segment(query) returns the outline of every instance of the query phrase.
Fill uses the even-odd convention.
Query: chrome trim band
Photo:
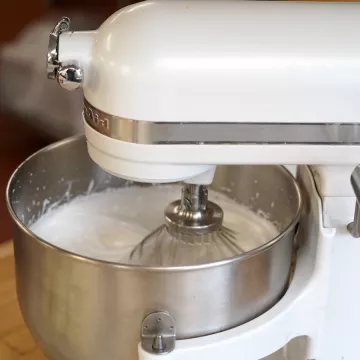
[[[311,124],[301,123],[230,123],[226,122],[212,123],[188,123],[154,122],[122,118],[108,114],[97,109],[84,99],[84,107],[83,116],[88,125],[105,136],[126,142],[140,144],[156,144],[160,145],[173,144],[199,144],[203,145],[210,144],[282,144],[335,145],[360,145],[360,123],[347,124],[343,123],[316,123]]]

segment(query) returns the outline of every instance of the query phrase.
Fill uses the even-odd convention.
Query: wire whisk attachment
[[[173,202],[166,207],[164,214],[164,223],[149,234],[135,247],[131,253],[130,258],[131,262],[141,265],[148,266],[181,266],[201,264],[222,260],[236,256],[245,251],[238,245],[237,233],[229,228],[223,226],[224,213],[220,206],[208,200],[208,190],[204,185],[185,184],[182,189],[182,194],[181,199]]]

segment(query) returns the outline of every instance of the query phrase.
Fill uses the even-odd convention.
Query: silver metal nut
[[[67,90],[72,91],[77,89],[82,85],[83,81],[83,72],[82,70],[79,66],[75,65],[66,65],[60,67],[57,73],[57,80],[60,86]]]

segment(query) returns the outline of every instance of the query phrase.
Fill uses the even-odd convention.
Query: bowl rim
[[[249,251],[232,257],[207,263],[201,264],[181,266],[149,266],[121,263],[97,259],[77,254],[52,244],[33,233],[18,217],[13,209],[11,202],[11,188],[20,170],[27,162],[41,154],[62,146],[66,144],[75,142],[86,141],[86,136],[82,134],[65,138],[48,145],[37,151],[28,157],[16,167],[9,179],[6,188],[6,192],[5,196],[7,208],[12,219],[19,228],[23,232],[34,241],[51,250],[74,259],[94,265],[111,267],[124,270],[137,271],[142,270],[157,272],[171,271],[176,272],[192,271],[218,267],[240,262],[260,254],[268,250],[277,244],[281,239],[285,237],[294,229],[300,218],[303,207],[303,201],[299,185],[288,169],[281,165],[271,165],[279,168],[292,180],[297,198],[298,202],[296,213],[291,222],[285,228],[285,229],[272,239],[264,244]],[[240,164],[233,166],[242,166]],[[16,243],[15,237],[13,242]]]

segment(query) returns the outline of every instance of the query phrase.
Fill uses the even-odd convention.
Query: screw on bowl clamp
[[[141,340],[142,344],[142,348],[147,352],[152,354],[156,354],[160,355],[169,353],[174,350],[175,346],[176,338],[175,319],[167,312],[155,312],[146,316],[143,321],[142,325]]]

